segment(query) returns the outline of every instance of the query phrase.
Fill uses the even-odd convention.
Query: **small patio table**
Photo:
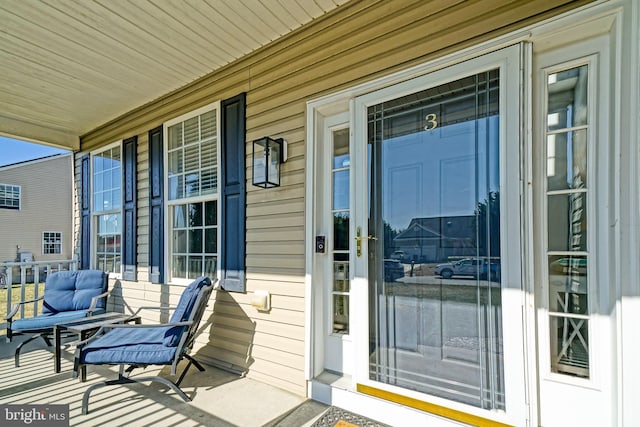
[[[53,327],[54,333],[54,346],[55,372],[58,373],[61,371],[61,360],[62,334],[68,335],[71,334],[76,335],[79,340],[84,340],[88,338],[98,330],[103,325],[134,322],[136,324],[141,324],[141,317],[138,315],[129,315],[121,313],[105,313],[68,322],[57,324]],[[82,377],[81,381],[85,380]]]

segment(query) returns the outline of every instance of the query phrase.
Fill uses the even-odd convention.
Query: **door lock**
[[[365,237],[362,236],[362,230],[360,226],[358,226],[356,232],[356,238],[355,236],[356,244],[356,253],[357,257],[361,257],[362,255],[362,242],[365,238],[368,240],[377,240],[377,238],[373,236],[369,235]]]

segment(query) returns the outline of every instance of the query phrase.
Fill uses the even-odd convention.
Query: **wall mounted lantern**
[[[264,137],[253,141],[252,166],[253,164],[253,177],[252,184],[262,188],[272,188],[280,186],[280,174],[281,164],[285,162],[287,158],[287,144],[285,140],[281,138],[275,139],[268,137]]]

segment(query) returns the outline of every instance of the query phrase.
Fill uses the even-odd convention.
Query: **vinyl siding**
[[[149,214],[148,214],[150,202],[149,195],[149,172],[148,167],[149,155],[148,134],[144,133],[138,136],[137,151],[137,228],[137,269],[136,271],[138,280],[148,280],[149,251]]]
[[[183,88],[114,120],[82,137],[81,145],[83,152],[137,134],[139,139],[138,150],[138,282],[122,282],[123,295],[131,306],[163,301],[176,294],[168,285],[152,285],[147,282],[148,250],[148,153],[147,132],[168,120],[215,101],[225,99],[243,92],[247,94],[247,294],[217,292],[212,300],[207,315],[208,322],[199,340],[198,356],[209,362],[237,369],[248,370],[248,375],[302,395],[307,392],[304,377],[304,304],[305,245],[304,238],[306,101],[422,63],[582,5],[589,1],[550,0],[545,2],[484,0],[470,1],[396,1],[353,1],[273,43]],[[266,135],[285,138],[289,144],[289,158],[283,168],[281,188],[265,190],[251,186],[251,141]],[[268,313],[259,313],[249,303],[252,292],[259,289],[271,291],[273,309]]]
[[[60,260],[69,260],[73,256],[72,223],[72,155],[69,154],[0,168],[0,184],[21,186],[20,203],[20,210],[0,208],[0,261],[15,261],[17,254],[16,246],[20,246],[20,251],[32,252],[35,261]],[[43,254],[43,235],[45,231],[62,233],[62,245],[60,254]]]

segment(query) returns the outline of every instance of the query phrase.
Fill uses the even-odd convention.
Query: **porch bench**
[[[108,286],[108,276],[105,272],[98,270],[80,270],[76,271],[62,271],[49,274],[46,279],[43,297],[28,301],[22,301],[14,305],[6,317],[7,327],[6,337],[9,342],[17,335],[33,335],[17,346],[15,352],[15,366],[19,367],[19,357],[21,349],[28,343],[41,337],[50,348],[55,325],[87,317],[105,312]],[[21,305],[32,303],[43,300],[42,314],[32,318],[14,319]]]

